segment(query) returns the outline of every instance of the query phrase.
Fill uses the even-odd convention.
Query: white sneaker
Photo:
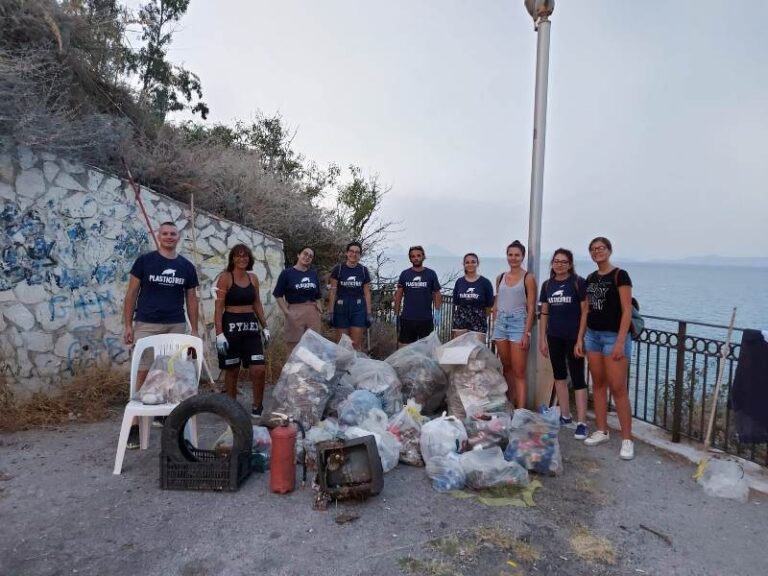
[[[632,440],[623,440],[620,451],[620,458],[624,460],[632,460],[634,457],[634,444]]]
[[[595,446],[609,441],[610,437],[609,433],[598,430],[594,432],[588,437],[584,440],[584,444],[588,446]]]

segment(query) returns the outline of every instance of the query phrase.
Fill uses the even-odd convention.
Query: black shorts
[[[427,336],[432,332],[434,328],[432,319],[424,320],[410,320],[401,317],[399,321],[399,327],[398,342],[405,344],[412,343]]]
[[[585,378],[585,362],[583,357],[579,358],[575,357],[574,352],[575,340],[553,337],[548,335],[547,340],[550,361],[552,366],[555,380],[566,380],[570,372],[571,382],[574,390],[587,389]]]
[[[228,340],[228,350],[226,355],[218,354],[219,368],[223,370],[241,366],[246,367],[252,365],[265,365],[265,360],[259,323],[254,312],[242,313],[233,313],[224,311],[222,322],[223,333]]]
[[[456,305],[453,310],[452,330],[468,330],[481,333],[488,333],[486,309],[465,305]]]

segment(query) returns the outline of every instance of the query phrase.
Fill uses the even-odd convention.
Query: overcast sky
[[[392,187],[384,207],[383,217],[399,222],[403,232],[392,238],[393,243],[439,245],[453,252],[502,256],[505,245],[517,237],[527,243],[530,183],[536,36],[522,0],[390,0],[383,2],[352,0],[263,0],[192,1],[172,44],[170,57],[201,76],[211,121],[227,123],[252,117],[255,110],[282,114],[287,124],[297,130],[295,149],[318,163],[357,164]],[[600,234],[609,237],[620,257],[671,258],[700,255],[755,256],[768,254],[768,162],[766,156],[768,129],[768,2],[735,3],[728,0],[558,0],[552,22],[542,248],[567,246],[586,258],[587,241]]]

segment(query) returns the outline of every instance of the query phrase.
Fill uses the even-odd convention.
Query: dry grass
[[[431,541],[429,544],[436,550],[449,557],[460,560],[470,560],[474,558],[477,551],[477,547],[476,543],[466,540],[460,539],[458,535],[454,535]]]
[[[616,563],[616,553],[614,545],[606,538],[594,535],[584,528],[578,528],[571,536],[569,540],[569,544],[576,555],[580,558],[589,562],[613,565]]]
[[[529,543],[518,539],[512,531],[499,527],[479,527],[473,532],[479,544],[487,545],[510,554],[518,561],[530,563],[537,561],[540,557],[539,551]]]
[[[436,576],[461,576],[461,573],[457,571],[449,564],[433,560],[429,561],[424,561],[410,557],[406,557],[399,560],[400,567],[405,573],[413,575]]]
[[[127,400],[128,394],[128,374],[126,370],[107,365],[84,369],[61,386],[57,394],[51,395],[41,392],[36,393],[29,399],[23,402],[17,402],[5,379],[0,379],[0,407],[4,416],[0,422],[0,431],[14,431],[54,425],[72,421],[85,422],[93,422],[102,420],[119,411]]]

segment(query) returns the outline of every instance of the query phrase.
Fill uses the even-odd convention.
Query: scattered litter
[[[352,522],[359,519],[359,515],[351,513],[342,513],[335,516],[334,521],[338,524],[344,524]]]
[[[748,500],[749,492],[749,486],[745,477],[743,467],[735,460],[710,458],[711,459],[701,461],[706,463],[704,468],[700,464],[700,469],[694,477],[707,495],[736,500],[745,504]]]
[[[661,539],[667,544],[671,547],[672,545],[672,539],[668,536],[656,530],[646,526],[642,524],[638,524],[640,528],[649,532],[655,535]]]

